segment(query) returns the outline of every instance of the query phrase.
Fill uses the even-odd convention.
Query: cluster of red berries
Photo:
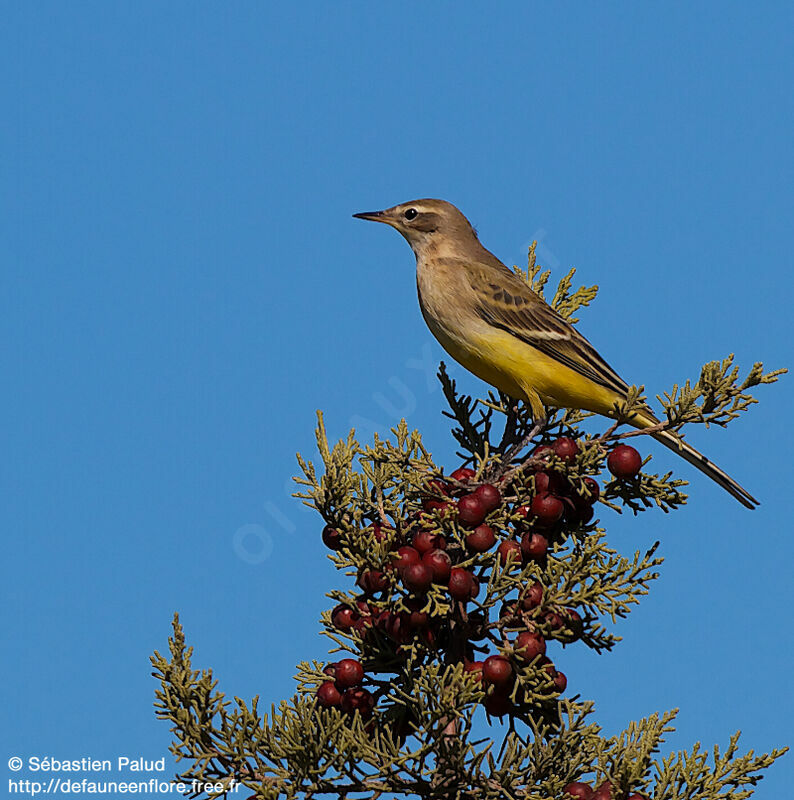
[[[520,712],[526,704],[523,691],[515,692],[516,671],[510,659],[501,655],[490,655],[483,661],[466,661],[463,668],[476,678],[487,691],[482,705],[490,715],[499,717]],[[514,643],[514,657],[519,666],[532,662],[542,669],[547,678],[543,691],[550,694],[554,692],[561,693],[567,688],[567,677],[561,672],[557,671],[552,662],[545,654],[545,641],[542,636],[531,631],[526,631],[518,636]]]
[[[334,628],[344,633],[354,630],[362,637],[367,636],[373,629],[381,632],[399,644],[403,644],[410,640],[414,635],[418,635],[427,646],[436,647],[438,625],[433,625],[430,614],[422,610],[425,604],[424,599],[408,598],[404,603],[412,610],[408,611],[392,611],[378,608],[375,604],[365,599],[361,598],[356,601],[354,608],[344,604],[337,605],[332,612],[331,618]]]
[[[565,465],[577,458],[581,448],[572,438],[562,437],[538,448],[533,453],[536,466],[518,497],[531,497],[529,503],[515,499],[506,504],[500,488],[490,483],[475,485],[476,471],[465,467],[456,470],[448,477],[429,480],[419,513],[405,533],[377,522],[370,525],[376,541],[389,543],[390,559],[383,567],[362,569],[355,581],[363,594],[351,605],[343,603],[332,610],[331,623],[340,632],[354,631],[364,638],[376,631],[395,643],[397,655],[415,637],[432,649],[444,645],[449,634],[448,619],[428,613],[427,593],[435,586],[448,595],[458,630],[464,630],[467,643],[463,660],[466,671],[476,674],[488,691],[484,704],[489,713],[498,717],[521,709],[520,692],[513,692],[518,671],[531,662],[542,671],[545,682],[541,691],[562,693],[567,688],[567,679],[546,655],[546,639],[551,637],[567,644],[583,635],[583,621],[575,609],[544,606],[544,586],[537,581],[524,588],[518,600],[503,604],[498,624],[492,626],[482,611],[464,612],[465,604],[478,596],[481,579],[487,579],[486,567],[474,574],[473,557],[491,551],[501,538],[495,553],[502,567],[545,563],[552,542],[566,536],[564,528],[588,524],[594,515],[593,507],[600,495],[600,486],[591,476],[573,482],[566,474]],[[482,661],[474,660],[473,642],[487,638],[489,628],[497,627],[517,634],[508,655],[490,655]],[[608,467],[615,476],[624,479],[637,474],[642,460],[635,449],[621,444],[609,454]],[[339,551],[345,544],[343,533],[328,524],[321,535],[326,546]],[[509,519],[508,531],[499,537],[487,517],[500,509]],[[444,520],[455,519],[464,537],[450,540],[444,535]],[[382,607],[396,585],[401,586],[401,607]],[[328,680],[319,688],[331,697],[339,684]]]
[[[350,658],[344,658],[337,662],[329,664],[324,668],[324,673],[330,677],[318,687],[316,694],[318,704],[327,708],[336,707],[349,714],[359,712],[364,719],[369,718],[374,710],[375,698],[369,690],[361,686],[365,676],[362,664],[357,660]]]
[[[611,800],[617,800],[618,796],[612,783],[608,779],[594,789],[584,782],[574,782],[565,786],[563,790],[563,796],[564,800]],[[644,795],[638,793],[634,793],[625,797],[624,800],[648,800]]]

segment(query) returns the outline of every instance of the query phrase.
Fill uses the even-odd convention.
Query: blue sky
[[[340,584],[319,540],[321,522],[289,496],[295,451],[312,452],[315,408],[323,408],[332,436],[386,429],[404,414],[448,470],[456,466],[437,387],[427,377],[442,355],[417,312],[412,253],[396,233],[353,220],[350,214],[426,195],[450,199],[472,219],[486,245],[508,263],[524,263],[530,240],[558,278],[571,264],[602,292],[580,327],[623,375],[654,393],[697,373],[703,362],[735,352],[739,365],[791,366],[792,8],[789,4],[702,3],[563,5],[504,3],[486,11],[462,4],[327,4],[91,3],[6,4],[0,42],[0,127],[1,355],[4,374],[0,519],[6,544],[2,586],[4,656],[3,756],[166,755],[168,727],[153,718],[148,655],[165,644],[172,612],[180,611],[199,666],[212,666],[227,693],[272,702],[292,693],[295,663],[326,654],[317,623],[329,587]],[[609,519],[610,540],[626,553],[662,540],[663,574],[649,597],[618,630],[626,639],[612,655],[565,650],[568,683],[597,702],[598,718],[608,732],[655,710],[682,708],[672,747],[720,743],[742,728],[744,747],[762,751],[792,741],[790,471],[791,378],[760,392],[761,404],[728,430],[696,431],[689,437],[764,502],[751,514],[665,451],[657,463],[693,480],[691,504],[678,514]],[[756,797],[780,797],[791,765],[784,760],[761,784]],[[463,385],[477,393],[483,385],[454,368]]]

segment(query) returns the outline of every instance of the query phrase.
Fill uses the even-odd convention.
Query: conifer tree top
[[[583,411],[555,411],[539,426],[526,406],[493,391],[480,401],[460,395],[442,363],[439,373],[462,463],[448,471],[434,461],[418,434],[403,421],[384,439],[358,443],[354,432],[331,447],[320,413],[317,437],[321,466],[300,457],[299,497],[323,518],[322,540],[345,579],[327,593],[332,605],[320,620],[337,660],[300,663],[297,695],[263,713],[258,700],[226,699],[211,671],[196,671],[177,617],[167,656],[154,653],[158,716],[172,723],[172,752],[185,764],[181,779],[244,783],[255,797],[381,797],[634,800],[741,800],[751,794],[764,769],[785,752],[738,755],[738,733],[710,754],[698,744],[688,751],[659,756],[676,711],[656,714],[631,724],[619,736],[605,737],[594,720],[593,704],[577,695],[576,676],[563,673],[567,647],[587,647],[604,655],[621,641],[614,629],[649,590],[662,564],[656,548],[624,556],[608,545],[605,522],[614,511],[675,510],[685,503],[684,482],[668,471],[655,473],[643,452],[644,434],[623,424],[645,400],[642,387],[632,387],[627,401],[599,431]],[[731,357],[705,365],[696,381],[686,381],[658,398],[663,410],[659,427],[680,433],[693,424],[726,426],[756,402],[751,389],[775,381],[784,370],[765,373],[757,363],[743,379]],[[568,320],[595,299],[596,287],[572,289],[573,270],[561,280],[550,304]],[[536,266],[533,245],[524,279],[542,295],[550,276]],[[492,723],[492,736],[482,737],[482,720]]]

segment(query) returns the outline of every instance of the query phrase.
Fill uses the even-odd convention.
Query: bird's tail
[[[759,505],[758,501],[733,479],[692,446],[688,444],[675,434],[669,431],[662,431],[651,435],[655,439],[694,466],[714,481],[746,507],[752,509]],[[638,427],[648,427],[647,423],[640,423]]]

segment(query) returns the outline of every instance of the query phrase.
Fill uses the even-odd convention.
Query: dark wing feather
[[[477,314],[491,325],[507,332],[590,380],[624,396],[629,387],[604,360],[590,343],[566,320],[557,313],[520,278],[506,268],[496,271],[488,265],[477,266],[467,265],[467,272],[478,299]]]

